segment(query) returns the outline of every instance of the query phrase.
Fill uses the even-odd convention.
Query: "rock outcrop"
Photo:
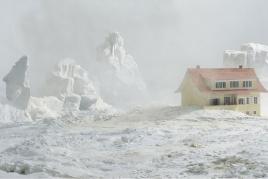
[[[137,64],[132,56],[128,54],[125,48],[124,44],[124,40],[118,32],[114,32],[109,34],[102,45],[97,49],[98,75],[97,73],[98,78],[100,93],[104,100],[114,105],[120,105],[124,106],[129,104],[140,99],[144,98],[146,91],[146,86],[143,80]]]
[[[8,74],[3,78],[3,80],[6,84],[6,96],[10,103],[16,107],[23,110],[27,108],[28,106],[29,101],[30,97],[30,89],[27,76],[28,63],[28,59],[26,56],[22,56],[16,63],[12,68]]]

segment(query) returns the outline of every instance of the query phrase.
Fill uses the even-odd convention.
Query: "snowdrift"
[[[28,113],[22,110],[18,109],[14,107],[9,104],[4,104],[0,103],[0,124],[7,123],[16,123],[27,122],[31,122],[32,120]]]
[[[21,124],[14,123],[7,126],[0,124],[0,176],[6,178],[36,178],[40,177],[47,178],[109,178],[113,177],[138,178],[235,178],[241,177],[250,178],[266,177],[268,162],[267,164],[266,141],[268,124],[266,119],[250,117],[240,113],[229,111],[209,111],[191,108],[167,107],[137,108],[127,113],[115,116],[109,120],[100,120],[88,119],[89,115],[80,113],[86,120],[74,122],[79,119],[70,115],[64,115],[55,119],[45,119],[33,122]]]
[[[38,120],[42,119],[49,118],[55,119],[61,116],[63,108],[63,102],[56,98],[51,96],[52,97],[45,97],[41,98],[33,97],[30,98],[29,106],[27,110],[27,111],[34,120]]]

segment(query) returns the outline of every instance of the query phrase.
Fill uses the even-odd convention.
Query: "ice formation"
[[[85,110],[89,109],[91,105],[95,104],[97,101],[99,99],[94,96],[92,96],[82,95],[81,98],[79,109],[81,110]]]
[[[90,111],[95,109],[96,104],[102,104],[103,108],[101,110],[105,109],[110,110],[112,107],[104,102],[98,94],[94,86],[93,82],[89,79],[87,71],[84,69],[73,60],[69,59],[65,59],[67,60],[60,61],[56,67],[54,73],[53,71],[46,85],[46,96],[54,96],[63,101],[63,109],[69,111],[87,110]]]
[[[89,95],[96,96],[97,94],[94,86],[92,82],[88,77],[88,72],[84,69],[73,60],[71,59],[66,59],[61,61],[56,65],[56,69],[52,72],[50,77],[47,82],[46,87],[46,92],[45,90],[46,95],[51,96],[55,96],[59,98],[60,99],[64,99],[64,97],[70,95],[74,94],[83,95]]]
[[[30,96],[30,89],[27,77],[28,62],[28,58],[26,56],[22,56],[16,63],[12,68],[8,74],[3,78],[3,80],[6,84],[6,95],[7,99],[11,102],[11,104],[20,109],[25,109],[27,108]]]
[[[137,64],[132,56],[128,54],[125,48],[124,44],[124,40],[118,32],[114,32],[109,34],[104,43],[99,47],[97,51],[98,71],[98,79],[101,96],[107,101],[112,104],[116,105],[121,104],[127,105],[139,98],[143,98],[146,91],[146,86],[143,80]]]
[[[72,111],[78,111],[80,109],[81,97],[81,96],[74,94],[72,95],[66,96],[64,102],[64,109]],[[86,110],[88,109],[83,109]]]
[[[268,46],[260,44],[250,43],[249,43],[241,46],[241,50],[247,52],[247,62],[249,67],[262,67],[264,64],[267,68],[268,62]]]
[[[47,118],[54,119],[55,119],[61,116],[61,114],[63,107],[63,102],[57,98],[52,96],[48,97],[44,97],[40,98],[36,97],[31,97],[29,103],[29,105],[27,111],[33,120],[38,120]]]
[[[1,103],[0,104],[0,124],[15,123],[27,122],[31,122],[32,120],[28,113],[22,110],[16,108],[7,104]]]
[[[240,51],[231,50],[227,50],[224,52],[224,56],[223,60],[224,66],[229,67],[237,67],[240,65],[247,67],[255,68],[259,70],[262,70],[263,68],[268,69],[268,46],[260,44],[253,43],[249,43],[247,44],[243,44]]]
[[[224,60],[223,62],[225,67],[238,67],[239,65],[246,66],[247,64],[247,53],[243,51],[227,50],[224,53]]]

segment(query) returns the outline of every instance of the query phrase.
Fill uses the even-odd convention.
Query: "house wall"
[[[200,92],[198,88],[194,85],[192,81],[188,75],[186,75],[184,81],[184,83],[181,90],[181,102],[182,106],[204,106],[209,104],[207,98],[209,97]]]
[[[260,115],[261,114],[260,107],[260,94],[258,93],[251,93],[247,95],[236,95],[237,100],[237,105],[224,105],[224,98],[225,96],[229,96],[231,95],[222,94],[208,95],[210,94],[200,92],[199,90],[194,84],[189,76],[190,75],[186,75],[183,83],[184,83],[181,90],[181,102],[182,106],[198,106],[203,107],[206,109],[216,109],[233,110],[245,113],[249,112],[250,115],[254,115],[253,111],[256,111],[256,115]],[[240,98],[244,98],[246,103],[246,101],[247,96],[248,97],[252,99],[252,100],[250,104],[244,104],[242,105],[238,104],[238,99]],[[220,100],[220,105],[210,105],[210,100],[215,98],[219,98]],[[258,97],[258,104],[253,104],[253,97]]]
[[[213,105],[215,106],[210,105],[204,106],[204,108],[209,109],[218,109],[233,110],[245,113],[249,112],[250,115],[255,115],[254,112],[255,111],[256,111],[256,115],[261,115],[260,104],[261,100],[260,98],[260,94],[258,93],[251,93],[248,95],[238,95],[236,96],[237,100],[237,105],[224,105],[224,97],[227,96],[231,96],[229,95],[221,94],[217,95],[213,95],[209,96],[208,101],[210,101],[210,99],[217,98],[221,99],[220,100],[220,105]],[[240,98],[244,98],[246,103],[246,98],[250,98],[250,104],[238,104],[238,99]],[[253,97],[258,97],[258,104],[254,104],[254,101]]]

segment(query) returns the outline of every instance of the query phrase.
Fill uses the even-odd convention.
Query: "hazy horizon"
[[[0,0],[0,18],[1,22],[0,37],[0,51],[1,55],[0,78],[4,76],[16,61],[23,55],[28,55],[30,62],[30,70],[31,84],[35,90],[40,87],[46,74],[58,61],[66,57],[72,58],[89,70],[96,58],[96,48],[102,43],[109,32],[119,31],[125,40],[126,48],[136,61],[150,90],[159,98],[171,95],[177,87],[187,68],[196,66],[198,64],[205,67],[221,67],[223,51],[227,49],[239,49],[241,44],[251,42],[268,44],[268,38],[266,34],[268,30],[267,19],[268,21],[267,1],[263,0],[256,1],[252,0],[205,0],[201,1],[187,0],[150,0],[146,1],[138,0],[117,0],[113,1],[105,0],[55,0],[14,0],[8,1]],[[41,81],[36,77],[41,77]],[[2,88],[5,83],[1,83]]]

